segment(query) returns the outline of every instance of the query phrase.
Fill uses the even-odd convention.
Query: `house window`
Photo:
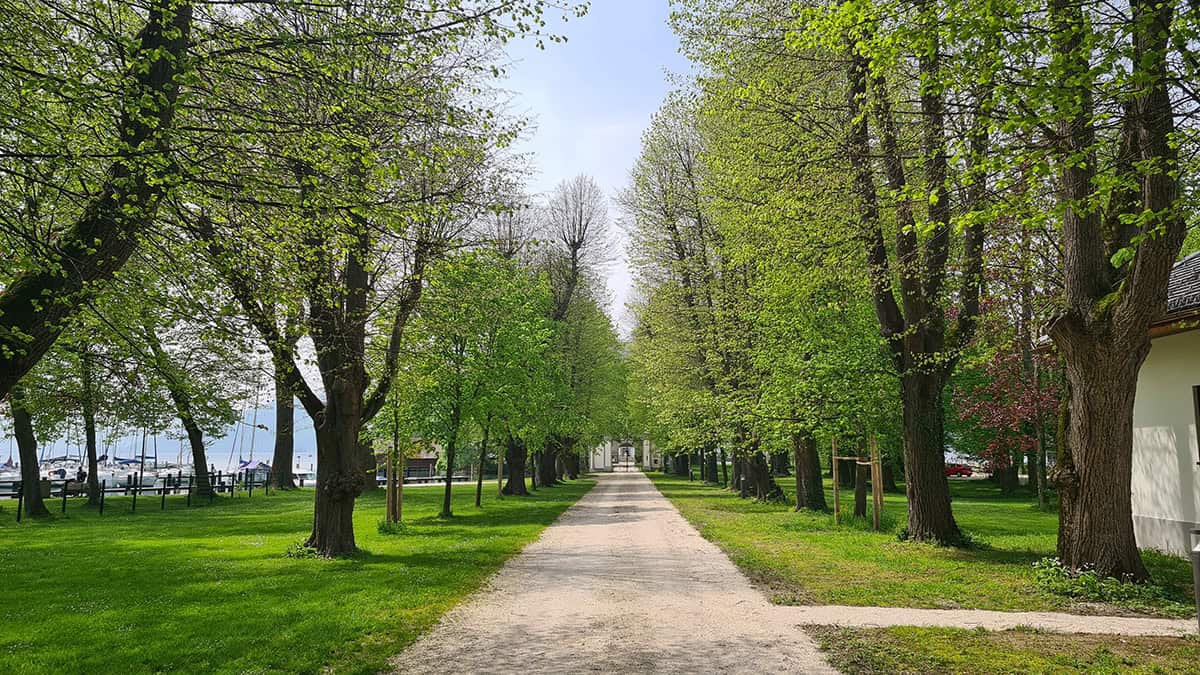
[[[1193,385],[1192,390],[1193,394],[1194,428],[1196,436],[1198,452],[1200,452],[1200,385]],[[1198,457],[1197,465],[1200,465],[1200,457]]]

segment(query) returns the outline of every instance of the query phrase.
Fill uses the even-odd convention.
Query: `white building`
[[[642,440],[640,452],[635,448],[633,442],[618,439],[606,438],[592,450],[590,457],[590,470],[597,471],[611,472],[618,467],[631,467],[636,464],[641,464],[646,470],[662,468],[662,455],[648,439]]]
[[[1200,418],[1200,252],[1178,263],[1172,271],[1168,293],[1168,315],[1151,329],[1152,348],[1140,371],[1134,411],[1134,447],[1132,471],[1132,507],[1135,532],[1139,546],[1186,556],[1193,546],[1190,530],[1200,526],[1200,447],[1197,435]]]

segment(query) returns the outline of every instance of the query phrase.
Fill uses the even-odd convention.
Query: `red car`
[[[957,476],[962,477],[969,477],[973,475],[973,471],[968,465],[955,463],[953,464],[947,464],[945,467],[945,475],[949,477]]]

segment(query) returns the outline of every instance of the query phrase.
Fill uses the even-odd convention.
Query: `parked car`
[[[949,477],[957,476],[962,477],[969,477],[973,475],[972,468],[964,464],[956,463],[952,463],[945,466],[945,475]]]

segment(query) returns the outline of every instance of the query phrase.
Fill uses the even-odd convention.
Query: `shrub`
[[[321,557],[319,551],[315,548],[307,545],[302,541],[289,545],[284,554],[286,558],[308,559]]]
[[[1037,586],[1051,593],[1084,601],[1123,605],[1135,608],[1165,610],[1186,615],[1190,608],[1177,602],[1166,588],[1150,583],[1141,583],[1129,578],[1103,577],[1088,567],[1077,570],[1066,567],[1057,557],[1047,557],[1033,564]]]
[[[385,535],[391,535],[404,534],[408,531],[406,525],[402,522],[392,522],[382,518],[378,523],[377,528],[379,533]]]

